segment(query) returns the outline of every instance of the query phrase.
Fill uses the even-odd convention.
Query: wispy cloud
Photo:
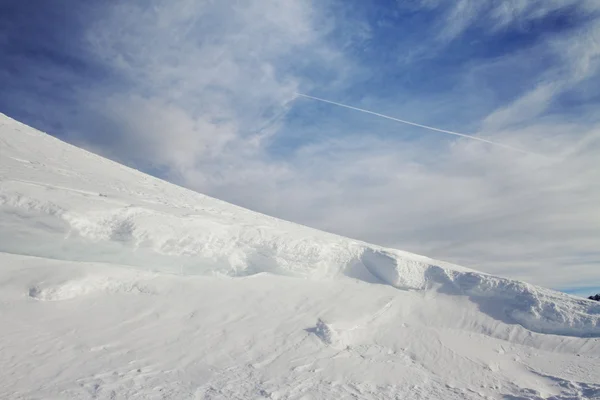
[[[141,143],[140,160],[151,159],[182,174],[225,155],[258,151],[262,141],[269,136],[300,83],[295,62],[308,63],[316,58],[329,62],[336,55],[320,42],[321,29],[310,2],[300,0],[287,2],[256,1],[235,3],[205,3],[201,5],[189,1],[140,3],[128,2],[116,6],[86,32],[92,55],[101,63],[109,66],[120,77],[125,90],[94,91],[91,100],[98,109],[105,110],[111,119],[118,118],[120,126],[128,131],[119,137]]]

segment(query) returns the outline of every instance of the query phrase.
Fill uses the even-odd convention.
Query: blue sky
[[[341,234],[458,263],[485,271],[579,293],[600,288],[600,114],[596,112],[600,102],[600,3],[591,0],[419,1],[254,0],[223,2],[182,0],[129,2],[48,0],[40,2],[3,1],[0,8],[0,112],[75,144],[160,177],[255,210]],[[526,155],[466,139],[409,126],[313,100],[295,97],[296,91],[423,124],[477,136],[530,151]]]

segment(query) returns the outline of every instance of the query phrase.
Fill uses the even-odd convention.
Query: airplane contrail
[[[531,152],[493,141],[462,133],[441,129],[417,123],[396,118],[379,113],[344,104],[300,93],[295,93],[295,95],[314,100],[335,105],[353,110],[362,112],[380,117],[402,123],[430,130],[448,134],[463,137],[501,147],[522,153],[528,154],[532,154]]]

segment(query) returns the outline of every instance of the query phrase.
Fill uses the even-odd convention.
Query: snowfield
[[[67,144],[0,114],[0,398],[14,399],[536,399],[600,399],[600,303],[403,252],[341,237],[263,215],[178,187]]]

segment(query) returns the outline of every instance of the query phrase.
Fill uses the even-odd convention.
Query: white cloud
[[[482,131],[491,132],[511,125],[530,121],[543,114],[552,105],[556,98],[566,92],[575,88],[585,80],[594,76],[598,71],[600,64],[600,19],[592,23],[557,38],[552,38],[542,42],[532,52],[539,54],[545,52],[552,54],[557,62],[541,74],[539,83],[532,89],[525,92],[511,103],[495,111],[483,120]]]
[[[454,40],[468,28],[475,25],[486,28],[492,31],[499,31],[513,25],[527,30],[527,24],[542,20],[553,14],[560,13],[589,14],[600,10],[600,3],[594,0],[541,0],[536,1],[526,0],[505,0],[500,2],[476,0],[460,0],[450,3],[439,1],[425,1],[421,3],[424,8],[441,7],[448,7],[445,15],[444,22],[439,38],[445,40]]]
[[[481,16],[482,13],[486,11],[489,5],[488,3],[482,1],[472,0],[458,0],[450,9],[446,16],[446,21],[440,33],[439,38],[446,41],[452,40],[456,38],[465,31],[468,27],[472,25],[475,19]]]
[[[539,116],[548,108],[559,89],[560,85],[558,82],[546,82],[540,84],[530,91],[526,93],[507,106],[501,108],[493,112],[484,119],[482,129],[483,132],[493,132],[510,125],[525,122]]]
[[[123,129],[120,139],[128,142],[127,154],[119,153],[119,145],[112,149],[112,156],[131,161],[136,158],[151,158],[156,164],[171,169],[175,175],[198,174],[195,170],[212,162],[226,163],[237,157],[247,157],[251,153],[260,153],[262,143],[273,133],[300,83],[293,62],[304,61],[302,55],[330,62],[338,56],[320,40],[327,30],[327,24],[316,15],[312,2],[307,0],[280,1],[270,0],[239,2],[201,2],[179,0],[170,2],[124,2],[116,4],[87,31],[87,38],[92,56],[110,69],[124,87],[94,93],[89,100],[110,119]]]

